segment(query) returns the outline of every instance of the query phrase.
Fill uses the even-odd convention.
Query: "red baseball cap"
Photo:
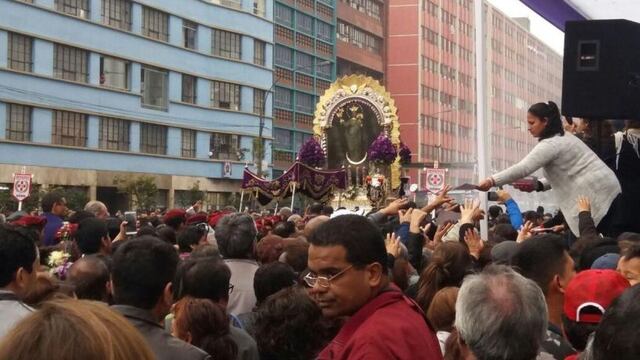
[[[180,217],[186,220],[186,211],[183,209],[177,208],[175,208],[170,210],[164,215],[163,220],[165,222],[169,221],[171,219],[175,218]]]
[[[207,214],[205,213],[197,213],[187,218],[186,223],[186,225],[192,225],[200,223],[207,223]]]
[[[629,282],[620,274],[613,270],[597,269],[593,269],[580,272],[571,280],[566,289],[564,299],[564,312],[568,319],[576,322],[589,323],[599,323],[605,311],[613,301],[617,297],[626,289],[630,286]],[[587,307],[599,309],[599,313],[587,313],[583,311]]]

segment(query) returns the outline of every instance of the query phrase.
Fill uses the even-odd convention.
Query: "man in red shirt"
[[[390,283],[387,266],[387,256],[384,239],[379,229],[367,218],[355,215],[343,215],[330,220],[320,226],[310,237],[308,265],[311,272],[303,278],[309,287],[309,294],[320,307],[324,316],[330,318],[349,317],[339,332],[329,345],[322,350],[317,358],[321,360],[334,359],[366,360],[389,359],[443,359],[435,334],[418,305],[408,298],[395,286]]]

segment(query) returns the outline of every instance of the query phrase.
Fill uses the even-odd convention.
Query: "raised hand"
[[[384,208],[380,210],[380,212],[388,216],[390,216],[396,214],[400,209],[402,207],[407,204],[409,200],[406,198],[400,198],[395,200],[390,203]]]
[[[534,226],[533,222],[530,221],[526,221],[525,223],[518,233],[517,242],[520,243],[526,240],[532,236],[532,230]]]
[[[484,243],[477,232],[473,229],[468,229],[465,234],[464,240],[468,247],[471,255],[478,259],[482,250],[484,247]]]
[[[399,223],[410,223],[411,221],[411,217],[412,213],[414,210],[415,209],[411,208],[407,210],[399,210],[398,213],[399,219]]]
[[[433,242],[437,244],[442,243],[442,239],[451,229],[454,225],[453,223],[446,223],[446,224],[438,226],[435,233]]]
[[[400,244],[400,240],[396,235],[395,233],[389,233],[386,238],[385,241],[385,245],[387,253],[392,255],[397,258],[400,254],[400,250],[401,248]]]
[[[587,211],[591,211],[590,203],[590,199],[588,197],[584,196],[579,196],[577,202],[578,200],[578,211],[580,212]]]
[[[478,212],[480,204],[479,200],[465,199],[464,203],[461,207],[461,223],[471,223],[474,221],[474,217],[478,216]]]

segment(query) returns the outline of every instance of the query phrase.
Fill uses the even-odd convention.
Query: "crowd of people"
[[[487,214],[490,226],[489,239],[480,239],[477,223],[486,216],[475,200],[455,205],[445,190],[423,208],[404,198],[391,201],[387,206],[364,215],[319,204],[309,206],[303,214],[295,214],[287,207],[274,214],[237,212],[230,208],[205,214],[198,203],[188,209],[171,209],[156,218],[139,219],[134,235],[123,219],[112,217],[104,204],[94,201],[71,215],[61,194],[49,193],[41,201],[45,216],[17,215],[0,227],[0,359],[46,359],[54,353],[60,358],[149,359],[568,359],[637,359],[640,355],[640,288],[636,285],[640,280],[640,234],[627,232],[615,238],[603,237],[597,232],[588,198],[575,199],[579,214],[579,234],[570,242],[570,227],[545,225],[543,212],[521,212],[507,191],[498,190],[499,202]]]
[[[531,154],[518,165],[483,180],[478,187],[481,191],[507,183],[542,167],[549,179],[539,181],[540,190],[552,184],[562,211],[552,217],[543,210],[522,212],[508,191],[497,189],[498,202],[485,215],[476,199],[467,198],[459,205],[448,194],[449,186],[423,206],[404,198],[393,199],[366,214],[316,203],[299,213],[283,207],[276,214],[241,211],[231,208],[204,213],[199,202],[187,209],[177,208],[133,219],[110,215],[106,205],[96,200],[71,213],[62,194],[51,191],[41,199],[42,216],[14,212],[0,226],[0,360],[17,359],[236,359],[240,360],[301,359],[473,359],[486,360],[579,359],[583,360],[640,359],[640,237],[637,212],[626,206],[637,189],[628,180],[638,175],[628,171],[639,162],[636,133],[628,132],[621,137],[615,169],[609,168],[573,135],[563,133],[556,104],[537,104],[529,110],[531,133],[541,140]],[[488,219],[488,238],[482,239],[478,228]]]

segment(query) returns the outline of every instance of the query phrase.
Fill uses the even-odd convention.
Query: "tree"
[[[184,207],[190,206],[194,204],[198,201],[204,200],[205,196],[205,192],[200,190],[200,181],[196,181],[189,190],[178,193],[176,197],[176,205]]]
[[[118,188],[118,193],[128,194],[129,208],[132,209],[138,209],[149,210],[156,206],[156,198],[158,191],[154,177],[141,175],[137,177],[131,176],[120,177],[116,176],[113,181],[114,185]]]
[[[73,187],[67,187],[69,188],[61,187],[57,187],[49,190],[49,192],[59,192],[63,195],[66,200],[68,209],[75,211],[82,210],[89,200],[86,189]]]
[[[13,187],[13,184],[9,184],[8,190],[0,190],[0,213],[11,213],[17,211],[18,207],[18,201],[11,195]],[[23,205],[22,210],[28,212],[39,209],[40,205],[41,197],[43,196],[43,192],[41,189],[41,185],[33,183],[32,185],[31,192],[29,197],[23,201]]]

